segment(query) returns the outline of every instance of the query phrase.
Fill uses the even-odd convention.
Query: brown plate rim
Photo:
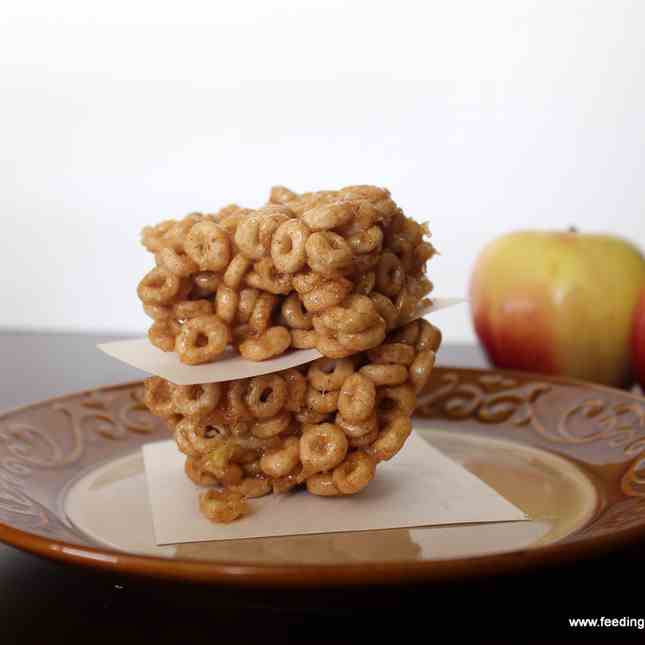
[[[233,562],[219,563],[201,560],[171,559],[146,555],[135,555],[108,548],[79,545],[30,533],[0,522],[0,542],[48,559],[101,571],[129,576],[243,588],[323,588],[374,585],[393,585],[436,582],[524,572],[539,568],[607,554],[645,539],[645,517],[643,524],[616,530],[609,534],[587,537],[575,542],[565,542],[500,553],[432,561],[357,563],[338,565],[291,564],[278,566],[261,563]],[[580,380],[529,372],[498,369],[442,366],[443,370],[463,370],[484,375],[494,373],[509,377],[546,379],[550,382],[615,393],[645,405],[645,397],[634,393]],[[84,389],[0,412],[0,418],[27,410],[32,407],[90,393],[100,389],[105,391],[137,386],[141,379],[108,386]]]

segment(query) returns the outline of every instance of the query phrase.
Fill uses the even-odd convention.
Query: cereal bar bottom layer
[[[411,431],[411,417],[416,406],[416,394],[427,384],[441,340],[441,332],[426,320],[418,319],[389,333],[384,343],[367,351],[340,358],[322,358],[303,366],[278,373],[222,383],[187,386],[178,386],[156,376],[145,381],[145,403],[154,414],[164,418],[172,430],[178,447],[186,456],[186,473],[194,482],[208,488],[200,496],[200,509],[210,519],[217,522],[229,522],[248,512],[247,498],[273,493],[284,493],[297,486],[305,486],[310,493],[326,496],[350,495],[364,489],[374,477],[378,463],[392,458],[402,447]]]

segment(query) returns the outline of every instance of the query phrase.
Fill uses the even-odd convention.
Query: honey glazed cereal
[[[151,343],[166,352],[175,351],[184,364],[200,364],[215,361],[231,343],[244,358],[258,362],[281,354],[289,348],[317,348],[325,357],[339,359],[383,344],[387,332],[406,322],[433,286],[425,274],[426,263],[435,253],[427,226],[405,216],[386,189],[370,186],[350,186],[339,190],[297,194],[281,186],[272,188],[268,204],[256,210],[230,205],[213,214],[192,213],[180,220],[168,220],[142,230],[142,244],[155,256],[156,266],[138,284],[138,294],[148,315],[154,320],[148,334]]]
[[[420,318],[391,331],[379,346],[349,356],[321,358],[308,364],[277,373],[224,383],[178,386],[156,376],[145,380],[144,401],[152,413],[165,419],[181,452],[186,455],[185,471],[190,479],[206,489],[200,496],[200,510],[213,522],[230,522],[249,512],[248,499],[272,493],[283,493],[302,485],[312,494],[326,496],[351,495],[364,489],[374,477],[378,463],[391,459],[403,446],[412,429],[411,419],[416,403],[416,395],[425,387],[435,362],[435,354],[441,342],[440,330]],[[359,318],[362,310],[357,308],[352,310]]]

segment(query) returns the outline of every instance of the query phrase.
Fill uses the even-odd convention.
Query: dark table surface
[[[300,597],[297,609],[288,596],[270,592],[251,597],[219,590],[124,579],[49,562],[0,543],[0,643],[87,642],[133,642],[142,638],[172,637],[174,641],[200,639],[246,642],[347,642],[380,636],[401,637],[413,628],[429,635],[438,629],[457,635],[467,632],[473,641],[506,639],[516,643],[556,636],[570,640],[645,638],[645,630],[575,631],[568,627],[568,616],[645,617],[642,591],[631,591],[625,582],[632,576],[636,585],[645,561],[640,548],[632,548],[601,559],[576,563],[557,570],[540,571],[529,577],[484,580],[477,583],[451,584],[438,588],[373,589],[368,593],[339,590],[313,596],[311,606],[305,608]],[[94,349],[96,344],[108,338],[79,335],[0,334],[0,409],[6,409],[77,390],[142,378],[145,374],[111,359]],[[474,346],[445,345],[438,360],[442,365],[485,366],[483,354]]]

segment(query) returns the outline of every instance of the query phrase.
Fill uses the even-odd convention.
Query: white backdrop
[[[507,230],[530,227],[611,230],[645,244],[643,151],[645,147],[645,3],[636,0],[562,1],[343,2],[249,1],[198,3],[3,2],[0,17],[0,327],[140,333],[148,326],[134,288],[152,260],[137,243],[141,226],[195,210],[212,210],[233,200],[253,206],[265,199],[272,183],[283,183],[297,190],[337,187],[353,182],[386,185],[408,213],[432,223],[435,243],[444,255],[432,261],[437,295],[465,295],[472,263],[484,243]],[[463,307],[436,317],[450,340],[472,339],[468,310]]]

